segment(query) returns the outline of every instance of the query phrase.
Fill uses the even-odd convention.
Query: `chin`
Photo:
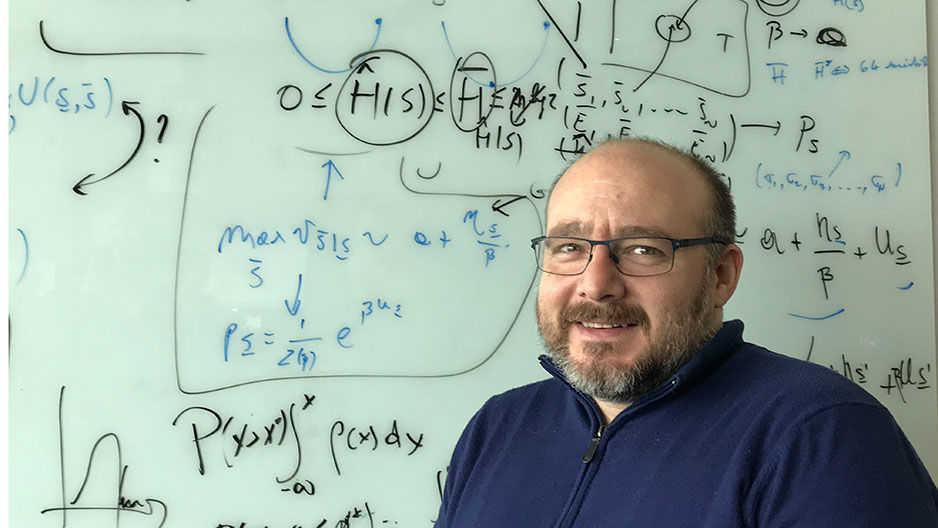
[[[603,369],[611,369],[618,370],[631,368],[645,352],[644,344],[638,347],[632,346],[627,347],[623,344],[606,342],[589,341],[577,343],[570,343],[571,361],[578,366],[591,366],[595,368],[601,365]]]

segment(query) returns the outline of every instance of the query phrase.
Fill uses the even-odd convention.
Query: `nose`
[[[584,272],[580,276],[578,296],[598,302],[609,301],[623,297],[626,292],[626,276],[618,270],[608,247],[602,245],[598,245],[593,248],[591,261]]]

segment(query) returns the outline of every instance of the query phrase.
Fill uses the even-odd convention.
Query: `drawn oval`
[[[451,117],[455,125],[463,132],[473,132],[483,125],[493,110],[494,98],[497,86],[495,68],[489,57],[484,52],[474,52],[462,60],[458,60],[452,74],[449,89],[449,104]]]
[[[429,124],[434,112],[435,96],[430,79],[423,67],[410,56],[397,50],[381,49],[364,52],[351,60],[352,68],[339,90],[335,103],[335,113],[338,123],[349,135],[366,144],[380,146],[403,143],[416,136]]]
[[[847,45],[846,38],[842,31],[836,28],[831,27],[827,27],[819,31],[816,40],[817,44],[822,44],[834,47],[846,47]]]
[[[674,15],[660,15],[656,20],[656,30],[659,36],[666,41],[671,42],[683,42],[689,39],[691,35],[691,30],[689,24],[681,17]]]

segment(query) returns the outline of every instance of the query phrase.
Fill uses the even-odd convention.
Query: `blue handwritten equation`
[[[845,167],[852,156],[849,150],[840,150],[830,168],[806,175],[799,171],[787,170],[777,171],[766,168],[767,163],[759,162],[756,166],[754,174],[754,184],[757,189],[779,191],[849,192],[860,195],[875,195],[900,187],[902,180],[902,162],[896,162],[895,167],[889,172],[869,174],[869,168],[858,169],[864,172],[859,178]]]
[[[475,209],[461,210],[457,227],[439,229],[434,233],[426,229],[417,229],[402,236],[397,233],[366,231],[355,237],[324,228],[322,223],[306,218],[291,229],[247,229],[241,223],[223,227],[215,247],[216,253],[225,254],[236,248],[250,252],[245,269],[245,283],[250,289],[266,293],[270,288],[268,278],[274,273],[282,281],[282,256],[266,255],[257,251],[272,251],[275,246],[307,247],[315,254],[327,254],[344,263],[361,251],[358,246],[386,252],[394,248],[414,251],[413,256],[419,260],[427,249],[450,252],[454,246],[470,244],[478,249],[478,266],[485,270],[494,265],[501,250],[511,247],[505,239],[499,222],[492,221],[494,214]],[[268,366],[297,373],[310,373],[331,354],[355,348],[355,333],[369,329],[376,321],[384,321],[379,331],[387,331],[387,322],[400,321],[408,316],[408,300],[389,291],[358,300],[358,315],[348,315],[345,323],[325,333],[318,322],[301,313],[306,301],[319,286],[311,282],[311,273],[296,273],[292,289],[279,291],[282,307],[290,323],[279,322],[262,328],[243,320],[229,321],[220,333],[221,361],[227,364],[261,361]]]
[[[928,66],[928,58],[926,54],[908,56],[900,58],[889,58],[885,59],[869,58],[862,59],[855,63],[852,68],[850,64],[830,59],[821,60],[814,62],[814,79],[825,79],[842,76],[846,76],[854,72],[862,74],[870,74],[904,70],[925,70]]]
[[[258,250],[273,246],[306,246],[318,253],[329,254],[341,261],[349,260],[358,243],[364,243],[366,247],[382,247],[391,240],[410,239],[416,247],[429,247],[434,246],[444,249],[457,240],[447,234],[447,227],[434,231],[418,228],[404,235],[369,230],[359,233],[360,238],[343,232],[328,229],[317,221],[307,218],[290,228],[270,228],[252,229],[241,224],[228,225],[222,229],[215,248],[217,253],[224,253],[229,247],[236,246]],[[463,212],[458,223],[465,227],[464,234],[482,248],[481,267],[487,267],[496,259],[496,249],[510,247],[500,239],[502,235],[498,222],[483,221],[477,208]],[[263,260],[251,256],[250,274],[253,288],[263,284],[262,266]],[[450,229],[449,234],[457,231]]]
[[[8,96],[9,119],[8,132],[13,132],[27,110],[43,107],[55,109],[58,113],[71,115],[92,113],[109,115],[114,101],[112,86],[107,77],[95,80],[62,79],[55,76],[41,77],[37,75],[28,80],[15,83],[16,88]]]

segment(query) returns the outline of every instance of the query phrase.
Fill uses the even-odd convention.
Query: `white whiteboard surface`
[[[326,2],[101,2],[20,2],[11,7],[9,76],[11,380],[11,521],[17,526],[342,526],[431,526],[450,453],[462,426],[489,395],[546,376],[534,361],[541,349],[532,317],[536,275],[528,240],[542,232],[545,189],[578,149],[609,135],[655,135],[711,157],[733,185],[746,264],[728,315],[746,321],[746,339],[848,374],[890,408],[934,476],[938,471],[933,231],[925,15],[923,2],[673,1],[357,2],[353,8]]]

